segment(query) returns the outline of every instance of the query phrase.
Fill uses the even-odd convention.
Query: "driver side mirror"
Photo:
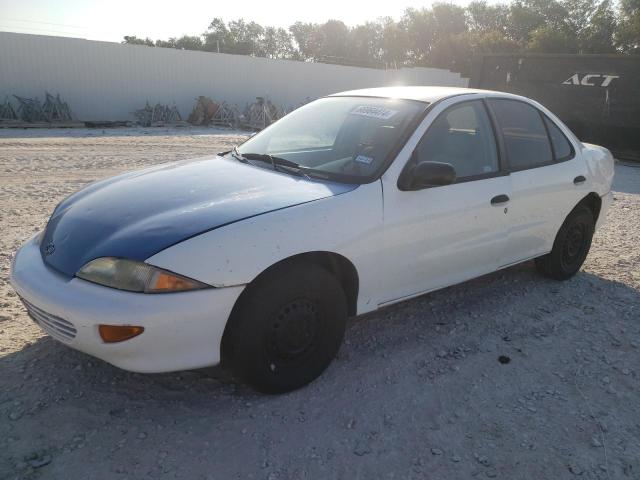
[[[455,182],[456,178],[456,172],[453,166],[448,163],[424,161],[416,164],[408,173],[403,190],[419,190],[424,188],[449,185]]]

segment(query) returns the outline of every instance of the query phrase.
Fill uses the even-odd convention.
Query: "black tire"
[[[275,267],[252,283],[243,294],[230,319],[230,324],[224,335],[222,349],[224,366],[231,369],[233,374],[255,389],[265,393],[282,393],[300,388],[317,378],[328,366],[337,354],[343,339],[347,316],[347,300],[344,292],[334,275],[318,265],[298,263]]]
[[[557,233],[552,250],[549,254],[535,259],[535,264],[539,272],[547,277],[559,280],[567,280],[577,273],[585,260],[590,248],[594,231],[595,223],[592,211],[584,205],[578,205],[569,215]]]

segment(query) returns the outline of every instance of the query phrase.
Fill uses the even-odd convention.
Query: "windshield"
[[[259,156],[292,162],[309,171],[332,180],[362,183],[375,179],[386,166],[393,149],[406,139],[413,129],[419,116],[427,107],[426,103],[407,100],[365,97],[328,97],[320,99],[301,107],[254,136],[238,147],[237,152],[248,158]]]

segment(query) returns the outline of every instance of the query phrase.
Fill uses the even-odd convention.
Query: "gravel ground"
[[[322,377],[305,389],[282,396],[260,396],[215,369],[152,375],[130,374],[53,341],[32,324],[7,282],[12,254],[24,240],[43,227],[55,204],[87,183],[128,169],[220,151],[242,138],[237,132],[187,129],[126,129],[110,131],[0,131],[0,479],[29,478],[54,479],[305,479],[326,478],[467,479],[471,478],[534,479],[640,479],[640,169],[617,165],[615,200],[604,227],[597,233],[584,270],[571,281],[559,283],[541,278],[527,263],[354,319],[348,326],[346,342],[337,359]]]

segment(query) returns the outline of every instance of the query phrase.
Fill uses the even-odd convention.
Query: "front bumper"
[[[161,294],[146,294],[126,292],[101,286],[76,278],[67,278],[44,265],[35,236],[16,253],[10,277],[11,285],[28,306],[33,318],[50,335],[71,347],[104,360],[123,369],[145,373],[183,370],[215,365],[220,362],[220,344],[227,320],[236,301],[244,287],[213,288],[189,292]],[[97,332],[99,324],[118,325],[135,325],[144,327],[144,332],[135,338],[118,343],[104,343]]]

